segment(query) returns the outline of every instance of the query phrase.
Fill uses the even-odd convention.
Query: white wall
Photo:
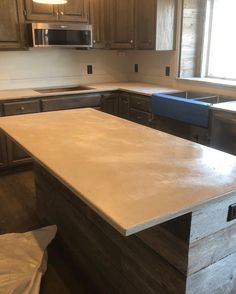
[[[124,81],[128,81],[128,74],[127,57],[117,53],[116,51],[90,50],[82,51],[71,49],[48,49],[42,48],[40,49],[32,49],[29,51],[24,51],[0,52],[0,89],[24,88],[35,87],[41,87],[55,85],[62,85],[90,83],[105,82]],[[93,65],[93,75],[87,75],[87,64]]]

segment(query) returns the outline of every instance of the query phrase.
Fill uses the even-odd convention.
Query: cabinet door
[[[175,41],[176,19],[176,11],[177,1],[175,0],[157,0],[157,15],[156,36],[156,50],[174,50],[175,46]]]
[[[31,0],[25,0],[26,14],[26,16],[27,20],[40,21],[56,21],[58,18],[58,14],[57,5],[42,4],[36,3]]]
[[[0,168],[5,167],[7,164],[7,159],[6,144],[5,135],[2,133],[0,133]]]
[[[119,96],[119,116],[126,119],[129,119],[129,94],[123,93],[122,92]]]
[[[63,5],[58,5],[59,19],[61,21],[83,22],[88,22],[88,0],[69,0],[67,4]]]
[[[136,0],[136,48],[139,49],[154,49],[155,47],[156,22],[156,0]]]
[[[93,27],[93,47],[96,48],[104,48],[106,44],[105,35],[105,1],[103,0],[90,0],[90,22]]]
[[[102,94],[101,99],[101,110],[108,113],[115,115],[118,115],[118,95],[115,93],[105,93],[107,94]]]
[[[109,23],[110,33],[109,31],[110,39],[110,49],[130,49],[134,48],[134,0],[108,0],[109,8]]]
[[[8,165],[11,166],[21,165],[22,164],[32,162],[32,160],[28,154],[19,146],[8,138],[6,138],[7,142],[7,147],[8,161]]]
[[[23,8],[20,0],[1,0],[0,3],[0,49],[18,49],[22,47],[23,47]]]

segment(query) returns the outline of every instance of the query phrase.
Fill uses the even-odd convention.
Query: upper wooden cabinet
[[[136,0],[136,48],[139,49],[155,49],[155,42],[156,22],[156,8],[157,0]]]
[[[109,38],[109,47],[112,49],[130,49],[134,48],[135,34],[134,12],[135,10],[135,0],[108,0],[108,16]]]
[[[55,21],[58,19],[57,10],[57,5],[50,5],[40,4],[36,3],[31,0],[25,0],[26,14],[25,12],[27,20],[49,21]]]
[[[93,47],[96,48],[105,48],[106,46],[106,40],[105,25],[106,19],[105,21],[106,13],[106,9],[105,0],[90,0],[90,14],[90,23],[93,27]]]
[[[26,16],[27,20],[36,21],[47,21],[52,22],[50,21],[77,22],[88,22],[88,0],[69,0],[67,4],[63,5],[57,5],[39,4],[35,3],[31,0],[25,0]]]
[[[176,16],[177,0],[157,0],[157,14],[156,18],[157,22],[156,27],[156,35],[155,33],[156,40],[155,49],[158,50],[173,50],[175,49],[175,45],[176,23]]]
[[[136,49],[142,49],[165,50],[173,50],[175,46],[174,42],[175,40],[175,22],[176,4],[176,0],[136,0],[136,46],[135,44]]]
[[[20,0],[1,0],[0,3],[0,49],[19,49],[23,47],[23,8]]]

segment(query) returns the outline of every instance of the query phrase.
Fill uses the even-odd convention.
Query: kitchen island
[[[80,109],[27,115],[15,117],[0,117],[0,128],[30,154],[35,160],[36,188],[39,214],[46,223],[57,223],[59,230],[59,240],[90,277],[100,293],[232,293],[236,285],[236,221],[234,217],[234,209],[232,205],[236,203],[236,158],[230,155],[91,109]]]

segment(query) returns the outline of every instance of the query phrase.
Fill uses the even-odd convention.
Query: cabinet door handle
[[[57,12],[54,13],[58,16],[59,14],[58,10]]]
[[[63,15],[64,15],[64,12],[61,11],[60,14]]]
[[[133,42],[133,40],[130,40],[131,45]]]
[[[141,105],[141,102],[137,102],[137,105]]]
[[[22,106],[20,107],[16,110],[22,111],[26,110],[24,109],[26,108]]]
[[[93,44],[96,44],[96,40],[93,40]]]

